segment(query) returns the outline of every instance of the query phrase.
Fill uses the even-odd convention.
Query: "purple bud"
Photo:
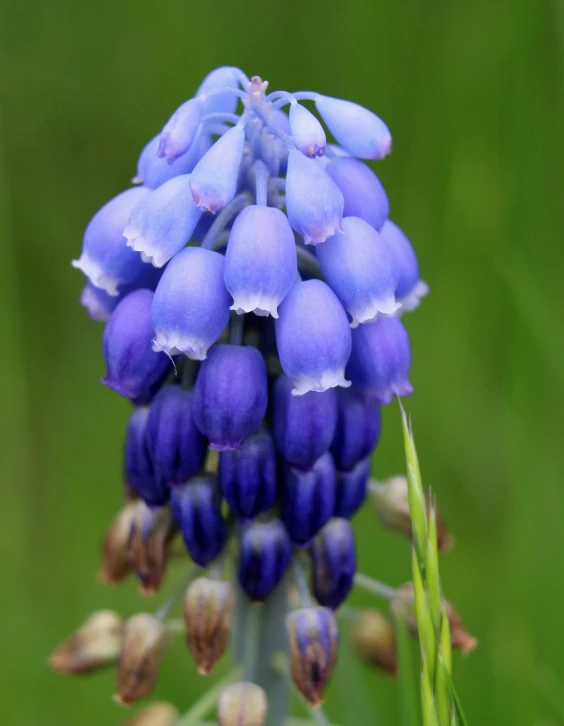
[[[353,216],[362,218],[379,232],[389,214],[389,201],[383,186],[374,172],[364,163],[356,159],[348,157],[334,158],[326,167],[327,172],[339,188],[344,198],[344,216]]]
[[[231,88],[235,89],[239,88],[239,69],[226,66],[215,69],[208,74],[203,81],[198,89],[196,96],[205,96],[211,92],[217,90],[224,88]],[[204,115],[215,113],[231,113],[235,112],[238,101],[237,95],[227,92],[212,96],[204,102]]]
[[[376,231],[363,219],[356,217],[344,217],[342,224],[342,231],[335,234],[315,251],[325,279],[337,295],[352,318],[351,327],[374,321],[379,314],[392,315],[401,307],[395,302],[395,290],[397,283],[397,273],[393,256]]]
[[[308,471],[329,448],[333,439],[337,418],[337,401],[335,392],[332,388],[322,393],[312,391],[300,396],[292,395],[293,382],[283,374],[277,379],[274,391],[273,421],[272,426],[277,448],[287,463],[297,470]]]
[[[149,409],[145,407],[139,407],[131,414],[128,423],[125,443],[124,462],[124,476],[127,483],[145,502],[149,507],[160,507],[167,503],[170,495],[170,491],[159,471],[155,467],[147,445],[146,434],[147,423],[149,415]]]
[[[242,159],[245,137],[244,129],[236,125],[220,137],[198,163],[192,172],[190,185],[195,203],[202,209],[214,213],[221,209],[233,199],[236,193],[239,167]]]
[[[295,281],[297,269],[296,249],[294,235],[285,214],[278,209],[271,207],[251,205],[243,210],[236,219],[231,230],[225,260],[225,283],[234,300],[231,309],[240,314],[252,312],[258,315],[271,315],[278,318],[277,307],[287,295]]]
[[[297,148],[303,154],[310,158],[317,156],[323,156],[326,144],[326,139],[324,130],[317,118],[306,108],[294,101],[290,108],[289,118],[292,135]]]
[[[415,309],[419,304],[422,297],[428,294],[430,288],[420,278],[418,261],[414,250],[408,238],[396,224],[389,220],[387,220],[381,230],[381,237],[394,256],[396,267],[399,275],[395,293],[396,299],[400,302],[402,311],[410,311]]]
[[[268,395],[266,365],[260,352],[254,347],[222,344],[213,348],[199,370],[194,389],[193,414],[196,424],[202,433],[209,438],[211,447],[220,451],[237,448],[250,436],[258,430],[266,412]]]
[[[284,526],[280,521],[274,520],[267,523],[254,522],[246,526],[241,537],[238,577],[241,587],[252,601],[259,602],[265,601],[282,579],[290,564],[292,553],[291,542]]]
[[[333,515],[335,507],[336,485],[336,474],[334,462],[330,453],[326,452],[318,460],[308,473],[299,474],[287,469],[282,495],[282,519],[293,542],[301,546],[305,545],[314,537]]]
[[[318,160],[306,158],[301,152],[293,150],[289,153],[286,186],[286,204],[289,221],[294,230],[303,236],[305,244],[320,244],[341,228],[344,205],[343,195]]]
[[[150,262],[156,267],[161,267],[187,244],[202,214],[201,210],[194,204],[190,189],[190,175],[180,175],[171,179],[142,199],[133,210],[123,234],[127,239],[127,246],[140,253],[145,262]]]
[[[198,97],[187,101],[180,106],[165,125],[161,133],[158,150],[158,157],[167,159],[170,165],[189,150],[195,138],[203,114],[204,104],[202,98]]]
[[[334,512],[334,516],[339,517],[348,518],[352,517],[364,502],[367,494],[368,482],[371,470],[371,461],[369,456],[358,463],[351,471],[341,472],[337,472],[336,495],[336,499]]]
[[[166,373],[170,365],[169,359],[161,353],[154,352],[151,345],[153,331],[150,320],[150,315],[153,293],[145,289],[133,292],[121,301],[112,313],[104,331],[103,340],[104,355],[107,367],[106,375],[101,382],[125,397],[147,400],[154,385],[159,382]]]
[[[181,487],[173,487],[171,495],[171,507],[174,519],[181,530],[184,542],[189,553],[194,562],[201,567],[206,567],[217,557],[224,547],[227,537],[227,527],[221,513],[221,501],[219,489],[215,480],[211,477],[197,477]]]
[[[167,482],[171,486],[182,484],[197,474],[203,464],[207,449],[207,442],[195,424],[192,415],[193,393],[177,385],[167,385],[157,394],[151,404],[147,430],[147,440],[153,459]]]
[[[323,96],[319,96],[316,102],[317,109],[338,143],[347,151],[356,157],[377,160],[382,159],[391,152],[392,142],[390,131],[384,122],[377,116],[366,108],[346,100]]]
[[[366,399],[355,387],[347,389],[341,389],[337,390],[338,415],[334,438],[331,447],[331,451],[338,471],[351,471],[358,462],[369,456],[378,443],[381,433],[381,420],[380,407],[376,402]]]
[[[312,590],[319,604],[334,610],[338,608],[346,599],[352,587],[356,568],[356,548],[353,530],[348,520],[341,518],[333,518],[314,539],[311,544],[310,552],[312,563]]]
[[[275,447],[271,435],[266,431],[259,431],[244,442],[239,450],[226,450],[220,454],[218,476],[222,493],[230,508],[241,521],[249,520],[270,509],[275,504],[277,489],[277,463]]]
[[[163,350],[171,354],[182,352],[190,359],[205,360],[209,348],[222,334],[229,320],[230,297],[223,282],[224,270],[224,257],[219,253],[209,250],[193,247],[188,247],[175,255],[168,265],[156,289],[151,314],[151,319],[156,335],[153,345],[155,350]]]
[[[160,141],[160,133],[147,143],[140,155],[137,165],[137,172],[132,182],[136,184],[142,183],[147,189],[155,189],[174,177],[190,173],[194,167],[211,145],[211,138],[207,133],[198,132],[193,144],[188,152],[182,156],[174,164],[169,164],[166,159],[160,158],[157,154]]]
[[[141,273],[144,263],[140,256],[128,248],[123,232],[132,210],[150,191],[143,188],[131,188],[113,198],[95,214],[87,227],[84,235],[82,252],[80,258],[72,262],[73,266],[81,270],[95,286],[104,290],[110,295],[118,296],[118,286],[133,282]]]
[[[374,323],[359,326],[352,333],[352,350],[347,370],[352,382],[380,404],[389,404],[394,396],[407,396],[414,392],[408,378],[411,362],[411,355],[408,334],[399,318],[385,318],[380,318]]]
[[[281,365],[285,373],[291,378],[294,385],[294,395],[301,395],[310,391],[322,392],[336,386],[348,387],[350,383],[344,379],[344,370],[351,351],[351,332],[346,315],[338,299],[327,284],[319,280],[309,280],[295,285],[280,307],[280,318],[275,322],[276,338]]]

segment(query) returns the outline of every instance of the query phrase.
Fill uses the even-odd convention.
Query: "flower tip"
[[[112,696],[112,700],[116,703],[127,708],[131,708],[133,702],[126,699],[122,696],[121,695],[116,693]]]

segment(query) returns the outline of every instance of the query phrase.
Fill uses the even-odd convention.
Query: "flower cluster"
[[[251,602],[265,602],[281,588],[290,567],[309,569],[315,605],[302,587],[301,608],[287,615],[294,679],[310,703],[318,703],[336,657],[337,630],[334,614],[352,588],[356,567],[355,537],[349,520],[366,499],[372,454],[381,435],[380,407],[410,393],[410,344],[401,314],[414,309],[429,289],[420,278],[417,258],[407,236],[389,218],[389,201],[377,176],[362,160],[381,160],[391,151],[391,134],[382,120],[358,104],[309,92],[267,92],[267,83],[225,66],[208,74],[193,98],[183,103],[141,153],[133,186],[117,195],[97,212],[86,229],[81,257],[73,263],[88,278],[80,300],[94,319],[106,322],[102,343],[107,370],[102,382],[133,403],[125,439],[125,485],[129,502],[106,538],[103,578],[115,582],[135,569],[146,593],[160,588],[172,539],[179,531],[192,561],[212,574],[193,583],[186,596],[187,639],[203,673],[209,673],[225,647],[235,590],[221,579],[226,560],[235,552],[237,586]],[[144,637],[160,655],[164,650],[160,629],[143,614],[124,631],[132,653]],[[121,667],[120,698],[127,703],[140,697]]]

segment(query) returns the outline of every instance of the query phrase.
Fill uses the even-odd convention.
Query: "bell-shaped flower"
[[[310,547],[312,584],[312,590],[319,604],[335,610],[345,601],[352,587],[356,568],[356,548],[353,530],[348,520],[341,518],[333,518],[313,540]]]
[[[294,386],[293,395],[301,395],[310,391],[321,392],[336,386],[348,387],[350,383],[344,378],[344,372],[351,350],[351,333],[346,314],[337,298],[328,285],[319,280],[313,279],[295,284],[280,307],[280,316],[275,324],[277,346],[281,364],[284,371],[292,380]]]
[[[379,232],[389,214],[389,201],[384,187],[374,172],[365,164],[357,159],[349,157],[333,158],[326,167],[326,171],[337,185],[344,197],[344,216],[361,217]]]
[[[393,221],[387,220],[383,226],[380,233],[383,240],[393,254],[398,274],[398,280],[395,293],[396,298],[400,304],[402,312],[412,311],[419,305],[421,298],[429,293],[429,286],[420,279],[419,266],[416,254],[410,241],[401,229]]]
[[[234,67],[225,66],[216,68],[207,75],[201,84],[196,94],[197,97],[206,96],[211,93],[223,89],[239,89],[240,70]],[[234,113],[238,102],[238,96],[228,91],[224,93],[214,93],[204,101],[204,115],[215,113]]]
[[[368,457],[357,463],[351,471],[337,472],[336,483],[336,495],[334,513],[335,517],[349,518],[353,516],[365,501],[368,489],[368,484],[371,468],[371,459]]]
[[[347,371],[353,383],[375,401],[381,404],[389,404],[394,396],[408,396],[414,391],[408,379],[411,362],[411,354],[408,334],[399,318],[388,318],[382,317],[374,323],[359,326],[352,333],[352,349]]]
[[[169,180],[180,175],[189,174],[200,159],[212,145],[211,135],[199,130],[189,151],[178,159],[173,164],[169,164],[167,160],[158,156],[158,149],[160,141],[160,134],[156,136],[147,143],[139,156],[136,175],[131,181],[135,184],[141,184],[145,187],[152,190],[157,188]]]
[[[381,119],[369,110],[355,103],[346,100],[333,98],[325,96],[318,96],[316,103],[317,110],[325,122],[338,143],[353,156],[365,159],[379,160],[383,158],[391,152],[392,146],[392,139],[389,129]]]
[[[280,582],[288,569],[292,555],[292,549],[291,542],[285,527],[279,520],[273,520],[266,523],[254,522],[246,526],[243,530],[240,542],[240,555],[238,573],[239,582],[243,590],[253,602],[262,602],[266,600]]]
[[[242,158],[245,140],[245,133],[243,128],[238,125],[228,130],[224,135],[220,137],[201,159],[195,167],[191,175],[190,185],[195,203],[203,210],[214,213],[221,209],[233,199],[236,193],[239,168]]]
[[[334,437],[337,418],[337,402],[335,390],[329,389],[322,393],[311,391],[300,396],[292,396],[293,382],[286,376],[281,374],[276,381],[272,416],[272,428],[277,448],[287,464],[299,471],[308,471],[329,448]]]
[[[253,205],[243,209],[237,217],[231,229],[225,259],[225,284],[233,299],[231,309],[240,314],[252,312],[258,315],[271,315],[278,318],[278,306],[284,299],[295,282],[297,270],[297,259],[294,235],[285,214],[275,207],[257,206]]]
[[[112,313],[105,328],[103,338],[103,348],[107,371],[101,382],[116,391],[122,396],[134,399],[149,400],[151,396],[154,385],[158,383],[168,371],[171,362],[166,356],[153,350],[151,344],[153,332],[150,319],[151,307],[154,295],[150,290],[142,289],[133,292],[121,301]]]
[[[188,552],[195,563],[201,567],[206,567],[217,557],[224,547],[227,537],[227,527],[221,512],[221,500],[219,488],[214,478],[210,477],[197,477],[181,487],[173,487],[171,497],[171,507],[173,516],[181,531],[184,542]]]
[[[95,286],[104,290],[110,295],[118,296],[118,286],[133,282],[141,273],[144,263],[140,256],[127,247],[123,232],[133,208],[148,195],[149,190],[141,187],[136,187],[125,191],[113,198],[96,213],[87,227],[84,235],[82,252],[80,258],[72,262],[73,266],[81,270]]]
[[[232,512],[242,521],[249,520],[270,509],[275,503],[277,491],[277,463],[276,452],[271,435],[266,430],[262,430],[247,439],[238,450],[223,450],[220,455],[218,477],[222,493]]]
[[[162,388],[152,401],[147,426],[147,440],[153,459],[169,486],[179,485],[196,475],[202,466],[207,452],[207,442],[195,424],[192,415],[193,393],[177,385],[167,385]]]
[[[297,148],[301,153],[310,158],[323,155],[325,151],[326,141],[325,133],[322,126],[318,120],[308,109],[296,102],[293,102],[290,108],[289,118],[291,133]]]
[[[351,327],[355,327],[360,323],[374,322],[380,314],[389,315],[396,313],[400,306],[395,300],[395,291],[398,277],[394,257],[379,235],[369,224],[359,217],[344,217],[342,224],[342,231],[329,238],[316,252],[319,263],[325,279],[337,295],[352,318]]]
[[[351,471],[362,460],[369,456],[377,445],[380,438],[382,424],[379,404],[363,396],[354,386],[348,389],[337,389],[338,415],[331,451],[338,471]]]
[[[211,448],[221,451],[237,448],[250,436],[258,430],[266,413],[268,396],[267,389],[267,375],[265,361],[258,349],[253,347],[222,344],[213,348],[199,370],[194,389],[193,412],[195,423],[203,434],[209,438]]]
[[[195,138],[203,115],[204,103],[201,97],[196,97],[185,102],[177,109],[163,128],[160,137],[158,149],[158,157],[167,159],[168,163],[172,164],[189,150]]]
[[[333,515],[335,507],[336,485],[336,473],[334,461],[330,453],[326,452],[318,460],[309,472],[299,474],[288,468],[282,490],[282,518],[291,539],[296,545],[305,546],[317,534]]]
[[[127,483],[145,502],[150,507],[161,507],[169,501],[170,491],[163,477],[155,466],[148,447],[146,437],[146,430],[149,413],[149,409],[145,407],[139,407],[131,414],[128,422],[124,453],[124,475]]]
[[[136,205],[132,212],[123,234],[127,239],[127,245],[141,254],[144,262],[150,262],[156,267],[161,267],[187,244],[203,212],[194,203],[190,189],[190,175],[181,175],[173,178],[154,190]]]
[[[204,248],[188,247],[175,255],[166,268],[155,292],[151,315],[151,321],[156,334],[153,344],[154,350],[165,351],[170,354],[183,353],[189,358],[196,360],[204,360],[210,347],[222,334],[229,320],[230,297],[224,285],[224,256],[218,253]]]
[[[320,706],[323,701],[323,693],[331,677],[338,655],[339,634],[336,617],[329,608],[308,607],[291,611],[286,618],[286,625],[290,646],[290,659],[293,681],[306,699],[310,707]]]
[[[286,185],[286,205],[288,218],[293,229],[302,236],[306,244],[320,244],[341,228],[344,205],[343,196],[339,189],[318,160],[306,158],[300,151],[293,150],[289,152]]]

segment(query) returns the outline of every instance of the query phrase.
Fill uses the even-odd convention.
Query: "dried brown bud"
[[[383,525],[412,539],[412,527],[408,499],[408,482],[406,476],[400,475],[378,483],[372,490],[378,515]],[[447,552],[454,543],[454,539],[448,532],[439,511],[435,509],[437,521],[437,545],[440,552]],[[430,500],[427,496],[426,501],[428,514],[430,507]]]
[[[131,523],[128,544],[128,554],[129,560],[139,579],[141,593],[146,594],[153,594],[158,591],[165,573],[170,553],[170,544],[178,530],[175,524],[169,507],[164,507],[154,510],[150,509],[143,501],[138,501]]]
[[[54,671],[78,674],[87,674],[109,664],[116,662],[120,653],[123,641],[124,625],[122,618],[113,611],[106,610],[91,614],[81,627],[59,646],[51,656],[49,660],[49,665]]]
[[[146,613],[141,613],[133,616],[126,622],[123,645],[119,659],[116,677],[117,694],[115,700],[126,705],[130,705],[134,702],[139,700],[151,692],[157,681],[160,664],[171,642],[171,634],[165,625],[153,615]]]
[[[291,611],[286,618],[286,625],[290,646],[290,660],[293,680],[296,686],[304,696],[310,706],[319,706],[323,701],[323,693],[331,677],[337,659],[339,638],[337,620],[332,610],[324,607],[309,607]]]
[[[163,702],[157,702],[150,705],[138,713],[132,718],[122,722],[120,726],[172,726],[176,721],[179,715],[177,709],[169,703]]]
[[[397,672],[397,663],[395,635],[392,623],[383,613],[374,609],[360,611],[351,628],[351,635],[353,646],[358,650],[359,654],[369,665],[381,669],[391,676],[395,676]]]
[[[100,581],[106,585],[118,583],[126,577],[131,571],[131,565],[128,554],[128,541],[132,524],[139,502],[135,501],[129,503],[118,513],[106,533],[103,544],[102,561],[102,566],[98,576]]]
[[[187,633],[186,641],[197,663],[199,672],[203,675],[210,675],[215,664],[226,650],[229,639],[233,614],[235,606],[235,590],[231,583],[226,581],[212,580],[204,577],[200,577],[193,581],[186,591],[184,609],[184,615]]]
[[[467,632],[458,614],[450,602],[446,600],[444,601],[449,621],[452,649],[459,649],[466,655],[472,652],[477,646],[478,640]],[[391,603],[391,608],[393,613],[405,618],[410,632],[413,637],[418,637],[418,631],[416,617],[413,586],[410,582],[398,589],[396,598]]]
[[[266,692],[256,684],[249,682],[239,682],[226,687],[221,694],[218,701],[218,726],[264,726],[268,707]]]

